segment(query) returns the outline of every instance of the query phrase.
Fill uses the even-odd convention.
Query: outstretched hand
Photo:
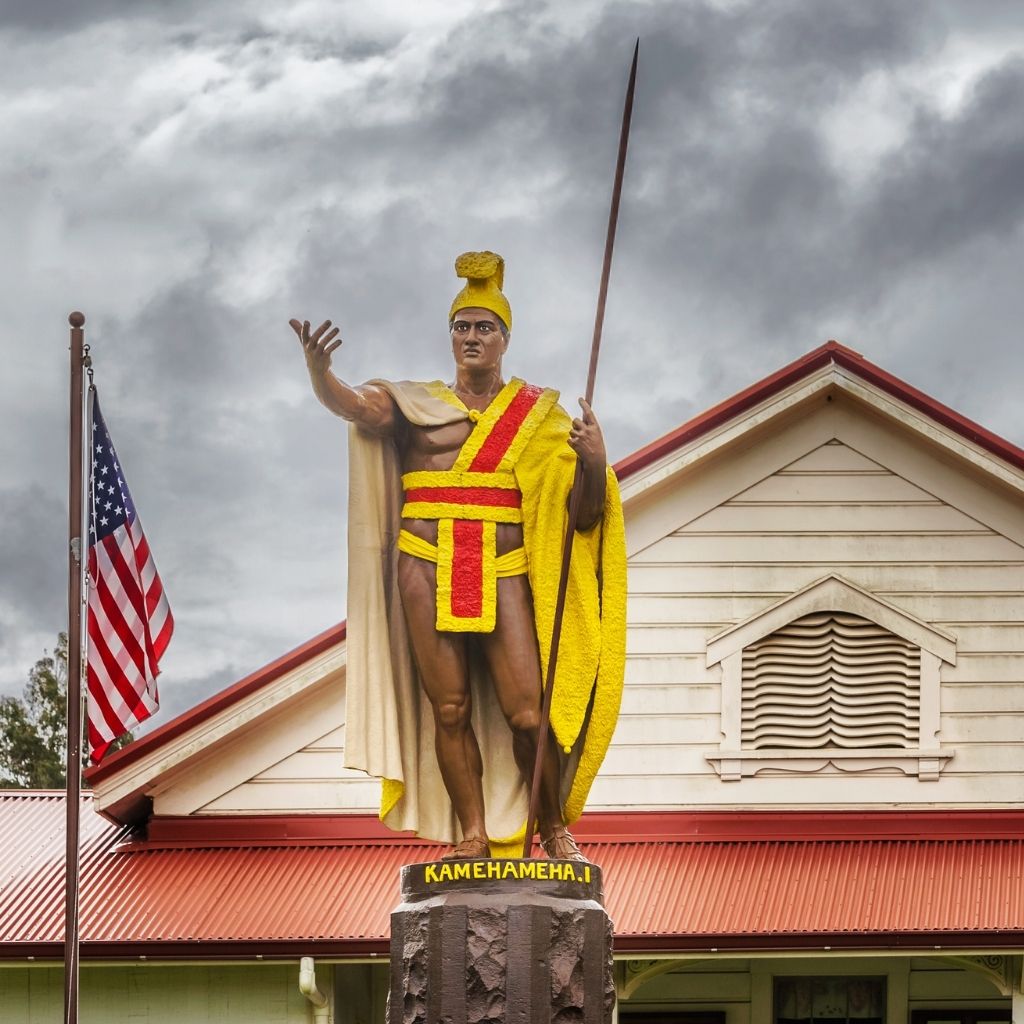
[[[582,410],[581,417],[573,419],[568,440],[569,445],[577,454],[587,469],[603,471],[606,464],[606,451],[602,431],[591,406],[581,397],[579,403]]]
[[[307,367],[314,383],[322,380],[329,370],[333,353],[342,345],[338,327],[332,327],[332,321],[326,320],[311,334],[309,322],[292,319],[288,322],[296,334],[304,351]]]

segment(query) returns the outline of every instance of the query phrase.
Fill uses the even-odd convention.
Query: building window
[[[776,978],[774,983],[773,1024],[875,1024],[885,1024],[886,979],[882,977],[852,977],[792,977]]]

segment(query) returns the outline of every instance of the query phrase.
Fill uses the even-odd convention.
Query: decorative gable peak
[[[956,662],[956,638],[873,594],[836,573],[830,573],[744,621],[712,637],[707,644],[707,665],[712,666],[739,652],[795,620],[816,612],[843,612],[871,620],[901,638],[951,664]]]

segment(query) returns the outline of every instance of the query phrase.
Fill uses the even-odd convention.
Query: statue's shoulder
[[[415,426],[432,426],[459,421],[466,418],[466,410],[447,386],[439,380],[425,382],[419,381],[374,379],[366,383],[380,387],[389,394],[405,418]]]

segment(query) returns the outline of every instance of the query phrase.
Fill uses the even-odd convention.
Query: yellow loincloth
[[[438,546],[402,528],[400,532],[397,546],[400,551],[436,565],[438,561]],[[496,578],[510,577],[525,574],[528,570],[525,547],[520,547],[511,551],[496,556],[494,564]]]

